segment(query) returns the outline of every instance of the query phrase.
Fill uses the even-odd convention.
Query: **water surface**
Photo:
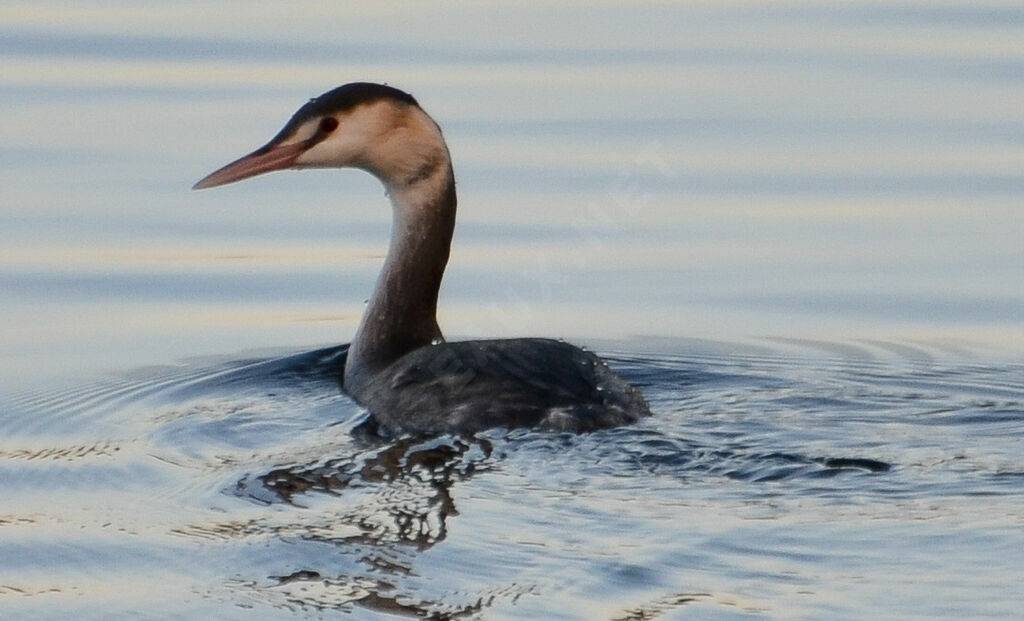
[[[721,3],[685,5],[451,4],[440,20],[432,7],[387,4],[359,10],[224,3],[8,3],[0,9],[0,183],[0,616],[7,618],[566,618],[1015,618],[1022,565],[1024,374],[1024,175],[1024,12],[1013,3]],[[335,385],[337,358],[354,330],[387,244],[389,210],[378,182],[359,172],[278,173],[206,193],[187,190],[204,174],[265,142],[308,97],[355,79],[384,81],[412,92],[446,130],[459,182],[461,220],[442,294],[441,323],[449,337],[559,336],[592,346],[646,393],[656,414],[637,426],[576,437],[498,430],[475,437],[369,444],[349,434],[364,414]]]

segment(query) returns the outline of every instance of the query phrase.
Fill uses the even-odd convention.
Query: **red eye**
[[[320,122],[318,132],[326,134],[334,131],[338,127],[339,123],[337,119],[333,117],[324,117]]]

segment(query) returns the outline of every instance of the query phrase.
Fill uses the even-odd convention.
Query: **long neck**
[[[436,320],[436,312],[439,289],[448,257],[454,229],[456,206],[455,182],[450,163],[446,162],[428,176],[408,185],[388,188],[393,207],[393,226],[390,246],[374,291],[350,347],[344,378],[344,389],[358,399],[360,392],[375,374],[408,352],[440,340],[442,336]]]

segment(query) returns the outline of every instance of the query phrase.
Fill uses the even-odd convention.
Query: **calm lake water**
[[[1024,7],[1011,2],[538,4],[386,5],[346,10],[282,3],[3,3],[0,17],[0,618],[249,618],[714,619],[1019,618],[1024,538]],[[656,415],[635,426],[574,437],[522,430],[371,445],[349,434],[364,414],[338,388],[333,375],[376,277],[389,232],[389,208],[377,181],[356,171],[283,172],[199,194],[188,190],[199,177],[266,142],[304,100],[357,79],[386,82],[412,92],[446,131],[459,182],[460,218],[441,302],[441,326],[450,337],[558,336],[595,348],[646,394]]]

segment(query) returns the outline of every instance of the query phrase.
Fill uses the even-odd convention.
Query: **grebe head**
[[[409,94],[389,86],[370,83],[351,83],[334,89],[310,101],[298,110],[279,133],[261,148],[217,170],[195,184],[192,189],[203,189],[231,183],[271,171],[292,168],[330,168],[351,167],[364,170],[378,177],[389,191],[405,189],[433,175],[438,169],[450,167],[450,160],[440,129]]]

